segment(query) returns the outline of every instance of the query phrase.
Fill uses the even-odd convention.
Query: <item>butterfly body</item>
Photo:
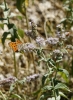
[[[18,50],[18,45],[21,45],[23,43],[21,41],[17,39],[16,42],[10,42],[8,43],[10,47],[11,47],[14,52],[17,52]]]

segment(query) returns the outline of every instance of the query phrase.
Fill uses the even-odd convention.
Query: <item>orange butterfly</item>
[[[22,44],[22,42],[20,40],[16,39],[16,42],[10,42],[8,43],[10,47],[11,47],[14,52],[18,51],[18,45]]]

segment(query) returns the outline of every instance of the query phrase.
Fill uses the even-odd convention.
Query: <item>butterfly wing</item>
[[[18,44],[22,44],[22,42],[20,40],[16,39],[16,43]]]
[[[18,51],[17,45],[16,42],[9,42],[9,46],[11,47],[14,52]]]
[[[23,44],[20,40],[16,39],[16,40],[18,51],[21,51],[22,44]]]
[[[16,38],[16,42],[9,42],[9,46],[13,49],[14,52],[18,51],[18,45],[23,43],[19,40],[17,39]]]

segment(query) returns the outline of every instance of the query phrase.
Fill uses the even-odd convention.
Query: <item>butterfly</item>
[[[19,40],[17,38],[15,42],[10,42],[8,43],[10,47],[11,47],[14,52],[20,51],[18,50],[19,48],[17,47],[21,45],[22,44],[24,44]]]

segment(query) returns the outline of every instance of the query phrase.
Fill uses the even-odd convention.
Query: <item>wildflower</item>
[[[45,42],[49,45],[55,45],[59,43],[59,39],[58,38],[54,38],[50,37],[51,38],[47,38],[47,40]]]
[[[27,35],[31,37],[32,31],[33,30],[25,30],[26,35]]]
[[[58,56],[61,56],[59,55],[63,56],[63,53],[59,50],[54,50],[53,53],[54,54]]]
[[[36,49],[36,46],[34,44],[30,43],[26,43],[25,45],[24,43],[23,50],[26,51],[32,51]]]
[[[12,75],[11,77],[3,79],[4,80],[0,80],[0,85],[5,87],[9,87],[10,85],[16,81],[18,80],[14,77]]]
[[[27,82],[33,81],[41,75],[38,74],[34,74],[26,77]]]
[[[71,45],[67,45],[66,48],[67,49],[73,50],[73,46]]]
[[[61,36],[61,37],[63,40],[67,40],[68,37],[69,39],[70,33],[71,32],[64,32]]]
[[[29,31],[25,31],[26,35],[32,38],[32,39],[36,39],[36,34],[31,30],[27,30]]]
[[[61,60],[63,56],[63,53],[59,50],[54,50],[52,54],[52,58],[55,60]]]
[[[45,46],[45,42],[44,38],[40,37],[37,37],[36,39],[36,43],[40,46]]]
[[[32,39],[36,39],[37,35],[37,25],[31,20],[30,24],[31,28],[29,29],[32,29],[25,32],[29,37],[31,37]]]

